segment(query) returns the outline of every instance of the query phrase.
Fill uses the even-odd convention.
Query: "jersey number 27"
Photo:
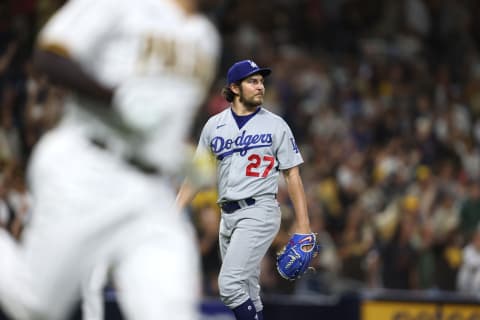
[[[267,167],[263,170],[263,172],[256,170],[261,166],[262,160],[262,158],[257,154],[251,154],[247,159],[251,162],[247,165],[246,170],[246,176],[256,177],[260,177],[265,178],[274,166],[275,159],[273,156],[269,156],[267,155],[263,156],[263,161],[264,161],[268,163]]]

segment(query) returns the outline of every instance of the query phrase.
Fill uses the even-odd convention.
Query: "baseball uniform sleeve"
[[[288,125],[282,119],[281,126],[279,132],[280,135],[277,153],[278,169],[283,170],[288,169],[303,163],[303,159],[301,155],[292,132]]]
[[[211,130],[212,123],[211,118],[204,126],[202,129],[195,154],[196,158],[200,155],[207,153],[211,153],[211,150],[209,144],[209,137]]]

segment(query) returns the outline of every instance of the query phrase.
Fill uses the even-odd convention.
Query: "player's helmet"
[[[227,74],[227,84],[229,85],[240,81],[254,74],[260,74],[265,77],[271,74],[271,69],[267,68],[260,68],[254,61],[250,60],[243,60],[237,62],[230,67]]]

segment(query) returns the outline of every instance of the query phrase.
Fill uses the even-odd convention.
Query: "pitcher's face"
[[[245,79],[240,83],[239,90],[239,99],[245,106],[250,107],[255,107],[259,106],[263,104],[264,96],[265,93],[264,80],[263,76],[259,74],[255,74]]]

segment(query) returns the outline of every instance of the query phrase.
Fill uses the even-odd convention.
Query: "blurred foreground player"
[[[67,319],[72,306],[79,300],[81,284],[95,266],[106,265],[110,269],[118,292],[118,302],[126,319],[150,320],[166,319],[195,320],[198,290],[197,253],[189,225],[176,213],[174,191],[167,177],[178,172],[185,160],[182,146],[196,110],[204,99],[214,77],[219,48],[219,36],[213,25],[201,14],[196,0],[127,0],[73,0],[66,3],[50,20],[40,34],[35,59],[37,68],[47,74],[51,80],[73,90],[65,105],[65,113],[59,125],[44,136],[34,150],[28,169],[29,186],[34,197],[33,220],[26,230],[21,243],[17,245],[4,233],[0,233],[0,298],[3,308],[15,319],[39,319],[54,320]]]

